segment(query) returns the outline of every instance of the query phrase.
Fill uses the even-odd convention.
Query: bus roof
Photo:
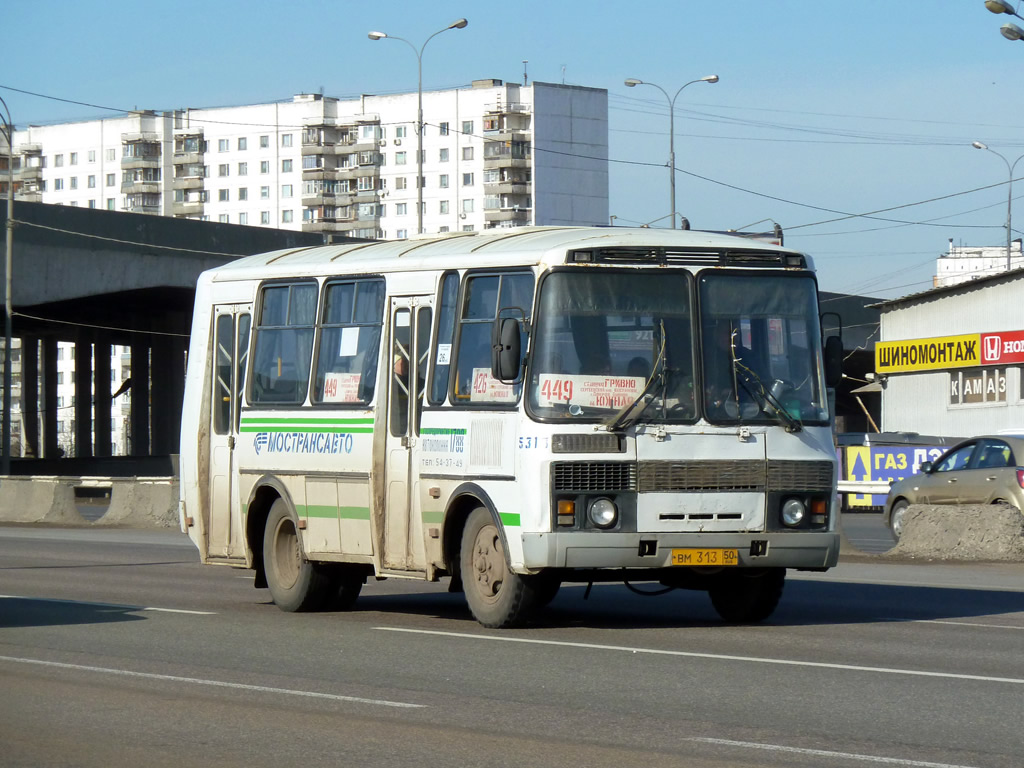
[[[778,253],[802,255],[795,251],[746,237],[704,231],[613,227],[520,227],[516,228],[419,236],[401,240],[353,242],[279,250],[245,257],[208,271],[207,277],[217,280],[256,279],[277,276],[293,276],[400,270],[415,271],[544,264],[550,266],[564,264],[567,250],[621,248],[684,249],[698,254],[703,250]],[[808,269],[813,269],[810,258],[803,256]]]

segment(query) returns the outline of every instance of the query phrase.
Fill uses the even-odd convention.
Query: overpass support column
[[[92,370],[92,352],[91,335],[87,330],[81,329],[75,342],[75,359],[74,363],[75,383],[75,456],[84,458],[92,456],[93,428],[92,387],[93,383]]]
[[[21,403],[22,425],[22,444],[24,456],[34,458],[39,456],[39,381],[38,361],[39,339],[34,336],[22,337],[22,392]]]
[[[152,357],[152,455],[165,455],[177,453],[179,439],[184,380],[184,360],[183,341],[168,335],[153,336]]]
[[[59,446],[58,423],[61,413],[58,409],[58,367],[57,363],[58,343],[57,337],[45,336],[42,343],[43,396],[42,400],[43,430],[42,457],[49,459],[59,458]]]
[[[150,456],[150,348],[147,336],[140,334],[132,334],[131,349],[132,384],[131,389],[131,456]]]
[[[95,335],[94,352],[94,411],[95,415],[93,455],[97,457],[108,457],[112,455],[111,434],[111,396],[112,392],[111,369],[111,346],[107,333],[100,332]]]

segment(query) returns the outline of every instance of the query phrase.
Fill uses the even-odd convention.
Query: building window
[[[403,216],[407,214],[407,203],[397,203],[395,206],[395,216]]]
[[[471,198],[467,199],[463,199],[461,202],[461,209],[463,213],[472,213],[474,210],[474,199]]]
[[[408,234],[406,229],[398,229],[396,232],[396,239],[407,239]]]
[[[92,150],[88,151],[88,162],[93,164],[96,160],[96,152],[95,150]]]
[[[395,153],[395,165],[406,165],[406,152],[402,151]]]
[[[54,180],[54,191],[59,191],[63,190],[63,178],[58,178]]]
[[[247,137],[239,137],[237,141],[237,150],[242,151],[247,150]]]
[[[403,125],[395,127],[395,138],[400,139],[405,138],[407,134],[407,127]]]
[[[260,174],[269,174],[269,161],[261,161],[260,166]]]
[[[247,188],[239,188],[237,197],[238,201],[245,201],[248,199],[247,194]]]
[[[441,200],[439,206],[439,214],[449,214],[449,200]]]
[[[439,233],[448,233],[451,229],[447,226],[441,226],[439,229]]]
[[[259,147],[262,149],[269,148],[270,143],[269,140],[269,135],[261,135],[259,138]]]
[[[261,219],[260,223],[263,225],[270,225],[270,211],[261,211]]]
[[[293,185],[290,184],[286,184],[281,186],[281,198],[291,198],[293,195]]]
[[[93,199],[88,201],[88,206],[90,209],[94,209],[97,207],[96,204],[96,200]]]
[[[449,122],[441,122],[439,125],[439,136],[449,136]]]
[[[116,199],[112,198],[108,198],[106,201],[106,206],[107,210],[115,210]]]
[[[474,149],[472,146],[462,147],[462,160],[467,161],[473,160],[474,154]]]
[[[283,173],[288,173],[292,172],[293,168],[293,159],[282,159],[282,167],[281,169]]]
[[[108,148],[106,151],[106,162],[114,162],[116,159],[116,149],[112,148]]]
[[[357,191],[372,191],[375,189],[373,177],[361,177],[357,179]],[[405,188],[403,187],[398,187],[396,184],[396,188]],[[404,179],[402,179],[403,183]]]
[[[229,189],[220,189],[218,192],[218,200],[221,202],[226,202],[230,200],[229,193]]]
[[[281,147],[293,147],[293,134],[289,133],[287,134],[282,134],[281,139]]]
[[[247,175],[247,163],[243,162],[239,162],[237,172],[239,176],[243,176]]]
[[[462,186],[467,187],[474,186],[474,173],[463,173],[462,176]]]
[[[70,155],[70,162],[69,164],[73,166],[78,164],[78,153],[73,151]]]
[[[483,130],[486,132],[491,132],[499,130],[499,119],[495,117],[491,117],[489,118],[484,118],[483,123]]]
[[[293,210],[282,210],[282,223],[287,224],[292,223],[293,219]]]
[[[407,188],[407,181],[405,177],[397,177],[395,180],[395,190],[403,190]]]
[[[243,225],[247,225],[248,221],[248,216],[246,212],[238,213],[238,224]]]
[[[54,167],[63,167],[64,163],[64,154],[56,154],[54,157]]]
[[[439,162],[449,162],[449,148],[441,148],[439,151]]]
[[[220,139],[218,142],[218,152],[225,152],[229,151],[229,139]]]
[[[439,177],[439,188],[449,188],[449,178],[448,174],[441,174]]]
[[[218,177],[225,177],[229,176],[229,164],[218,164]]]
[[[78,188],[78,178],[76,177],[71,177],[70,180],[70,189],[74,190]]]
[[[470,135],[474,133],[474,125],[473,121],[462,121],[462,133],[465,135]]]
[[[976,368],[954,371],[950,372],[949,402],[950,406],[965,406],[989,403],[1005,403],[1007,399],[1006,395],[1007,385],[1006,369],[990,368]]]
[[[262,186],[260,189],[260,199],[269,199],[270,197],[269,191],[270,187],[268,186]]]
[[[221,223],[229,223],[229,215],[227,214],[219,214],[218,217],[218,221]]]
[[[475,225],[469,224],[461,226],[461,231],[468,232],[476,231],[475,230]]]
[[[89,175],[87,179],[87,187],[91,189],[96,188],[96,175]]]

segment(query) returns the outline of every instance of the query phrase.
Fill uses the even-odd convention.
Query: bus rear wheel
[[[720,576],[718,582],[709,589],[709,596],[716,611],[724,621],[732,623],[756,623],[768,618],[774,611],[780,601],[784,586],[785,568],[771,568],[758,573],[732,573]]]
[[[271,507],[265,528],[263,548],[264,568],[269,589],[274,602],[282,611],[293,612],[320,610],[331,595],[331,589],[334,584],[329,576],[304,557],[298,532],[298,527],[287,503],[282,499],[277,499]]]
[[[463,531],[460,554],[461,577],[467,602],[471,612],[479,623],[488,628],[502,628],[521,624],[532,610],[534,603],[532,591],[524,577],[514,573],[508,568],[500,533],[489,512],[484,507],[479,507],[470,513]]]

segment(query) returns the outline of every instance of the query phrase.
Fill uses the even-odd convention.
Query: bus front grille
[[[768,465],[768,486],[770,490],[779,491],[795,491],[832,492],[833,465],[829,461],[811,461],[769,460]]]
[[[552,464],[552,487],[555,492],[603,492],[636,490],[636,464],[632,462],[557,462]]]
[[[638,492],[670,492],[675,491],[706,492],[763,492],[765,485],[765,462],[758,460],[695,460],[691,461],[649,461],[640,463]]]

